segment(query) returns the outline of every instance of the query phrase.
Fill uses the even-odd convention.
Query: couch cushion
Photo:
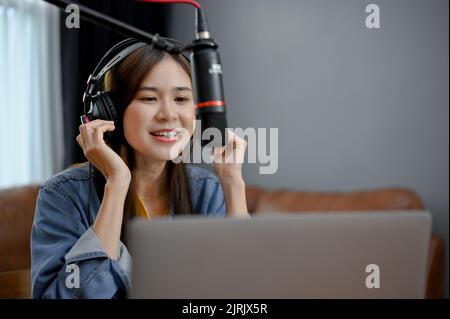
[[[336,193],[316,192],[304,192],[281,190],[259,194],[257,203],[254,206],[254,212],[320,212],[343,211],[392,210],[415,209],[423,209],[423,205],[421,200],[417,194],[411,190],[399,188],[392,188],[388,189],[380,189],[369,191],[347,192]]]
[[[254,212],[256,208],[256,204],[257,204],[261,195],[265,192],[263,188],[252,186],[248,187],[246,187],[246,198],[247,208],[249,212]]]

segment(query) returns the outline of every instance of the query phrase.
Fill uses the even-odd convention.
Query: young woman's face
[[[163,59],[157,64],[152,69],[144,78],[134,98],[125,110],[124,117],[124,130],[125,138],[135,151],[147,159],[159,161],[166,161],[174,158],[189,141],[195,128],[195,109],[191,81],[188,75],[181,66],[169,55],[165,55]]]

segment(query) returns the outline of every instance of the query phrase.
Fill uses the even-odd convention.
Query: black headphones
[[[96,119],[100,119],[110,121],[114,121],[116,129],[112,132],[107,132],[105,135],[109,141],[119,141],[123,139],[123,131],[122,124],[118,115],[117,110],[109,93],[104,91],[97,91],[103,83],[103,79],[106,73],[132,53],[147,44],[132,38],[128,38],[114,45],[101,59],[87,80],[87,86],[83,95],[84,113],[81,117],[81,121],[83,124]],[[174,39],[162,37],[158,37],[169,43],[172,47],[169,52],[180,53],[190,62],[189,55],[183,50],[184,44]]]

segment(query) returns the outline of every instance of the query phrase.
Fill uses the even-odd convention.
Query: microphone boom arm
[[[124,35],[147,43],[161,50],[169,51],[173,48],[172,44],[160,38],[158,34],[154,35],[139,29],[135,27],[96,11],[80,4],[74,3],[68,0],[43,0],[56,6],[61,10],[65,12],[66,7],[71,4],[76,4],[80,12],[80,17],[84,20],[91,22],[95,24],[113,31],[116,31]]]

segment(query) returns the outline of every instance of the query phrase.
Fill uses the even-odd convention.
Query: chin
[[[151,150],[151,151],[146,153],[149,158],[154,158],[155,160],[162,161],[168,161],[172,160],[176,157],[177,157],[180,152],[181,154],[181,147],[182,143],[177,143],[173,145],[154,145],[154,144],[150,146]]]

